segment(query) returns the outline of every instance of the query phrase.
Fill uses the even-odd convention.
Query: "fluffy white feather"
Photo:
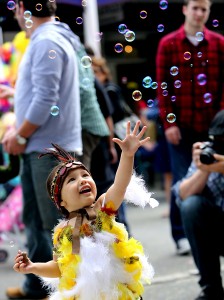
[[[130,183],[129,184],[126,190],[125,197],[126,202],[131,203],[137,206],[143,207],[143,208],[148,204],[153,208],[157,207],[160,203],[155,199],[150,197],[152,196],[150,195],[154,194],[148,191],[144,180],[141,175],[137,175],[136,172],[133,172]]]

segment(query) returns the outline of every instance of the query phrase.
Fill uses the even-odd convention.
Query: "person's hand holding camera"
[[[198,142],[193,145],[193,153],[192,153],[194,164],[195,162],[196,167],[202,171],[210,173],[212,172],[216,172],[224,174],[224,155],[215,153],[212,153],[211,149],[206,144],[201,142]],[[203,158],[205,153],[205,155],[207,154],[205,150],[205,147],[209,148],[209,157],[211,152],[212,154],[213,159],[212,161],[214,162],[204,163]]]

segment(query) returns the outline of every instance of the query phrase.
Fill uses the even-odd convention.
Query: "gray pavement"
[[[155,270],[155,275],[151,285],[145,287],[144,300],[193,300],[198,294],[200,290],[197,283],[198,279],[198,275],[191,275],[196,269],[191,256],[184,256],[180,257],[175,254],[175,247],[170,235],[170,227],[168,218],[163,218],[162,216],[168,205],[164,202],[164,194],[159,191],[155,191],[155,197],[160,203],[159,207],[153,209],[149,207],[143,209],[133,206],[127,206],[127,215],[131,230],[132,235],[140,241],[141,241],[150,260]],[[23,276],[14,272],[12,268],[13,264],[14,255],[24,242],[24,235],[20,234],[16,237],[11,235],[8,240],[0,243],[0,249],[6,249],[9,254],[8,260],[4,263],[0,263],[0,300],[6,300],[5,289],[10,286],[19,286],[22,282]],[[222,274],[224,279],[224,260],[222,260]]]

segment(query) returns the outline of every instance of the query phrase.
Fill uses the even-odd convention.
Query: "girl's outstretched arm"
[[[114,138],[113,141],[118,144],[122,151],[120,160],[113,185],[107,190],[105,197],[105,202],[112,201],[114,205],[114,209],[117,210],[123,201],[126,189],[130,181],[133,170],[134,158],[136,152],[140,146],[147,142],[150,138],[148,137],[142,140],[141,140],[146,130],[146,126],[143,127],[139,133],[140,121],[137,121],[132,132],[131,130],[130,121],[128,121],[126,129],[126,136],[124,140],[121,140],[117,138]]]

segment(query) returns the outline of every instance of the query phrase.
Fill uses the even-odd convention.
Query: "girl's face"
[[[79,168],[70,171],[63,184],[61,192],[61,197],[62,201],[60,205],[65,207],[69,213],[70,212],[75,211],[82,208],[92,205],[96,198],[97,191],[95,183],[90,174],[86,170]]]

